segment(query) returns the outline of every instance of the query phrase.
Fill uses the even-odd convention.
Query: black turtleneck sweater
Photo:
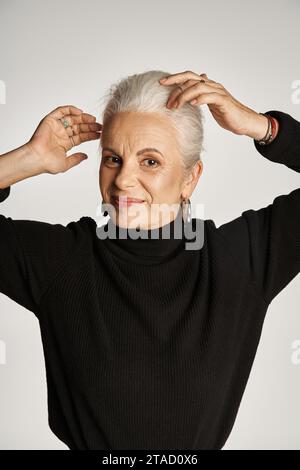
[[[205,235],[200,249],[185,249],[185,239],[100,239],[96,222],[87,215],[65,225],[28,220],[15,220],[0,214],[0,292],[34,313],[39,322],[44,353],[48,393],[49,424],[52,431],[71,449],[222,449],[233,426],[257,349],[266,312],[273,298],[300,272],[300,187],[289,193],[277,196],[271,204],[258,210],[249,209],[233,220],[218,227],[208,218],[199,228]],[[266,158],[300,173],[300,123],[288,114],[278,111],[268,111],[279,120],[279,134],[270,145],[262,147],[253,141],[258,152]],[[9,194],[9,187],[0,191],[2,202]],[[193,228],[199,219],[193,218]],[[172,235],[175,220],[170,225]]]

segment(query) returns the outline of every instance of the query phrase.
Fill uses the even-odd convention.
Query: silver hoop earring
[[[189,198],[184,198],[181,203],[182,218],[185,224],[191,222],[191,202]]]
[[[108,214],[108,212],[106,209],[105,211],[103,207],[104,205],[104,201],[102,198],[101,207],[101,212],[105,218]]]

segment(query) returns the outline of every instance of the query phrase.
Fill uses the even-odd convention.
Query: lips
[[[127,206],[132,204],[136,204],[145,202],[145,201],[140,199],[128,197],[126,196],[112,196],[113,201],[119,206]]]

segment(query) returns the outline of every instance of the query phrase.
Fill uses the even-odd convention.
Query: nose
[[[137,176],[136,175],[136,170],[133,165],[129,165],[123,164],[120,168],[117,174],[116,174],[114,182],[117,187],[121,188],[132,187],[136,185]]]

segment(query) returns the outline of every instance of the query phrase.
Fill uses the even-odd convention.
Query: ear
[[[186,179],[185,180],[183,184],[182,193],[183,197],[190,197],[194,190],[202,173],[203,169],[203,164],[201,161],[197,161],[193,168]]]

